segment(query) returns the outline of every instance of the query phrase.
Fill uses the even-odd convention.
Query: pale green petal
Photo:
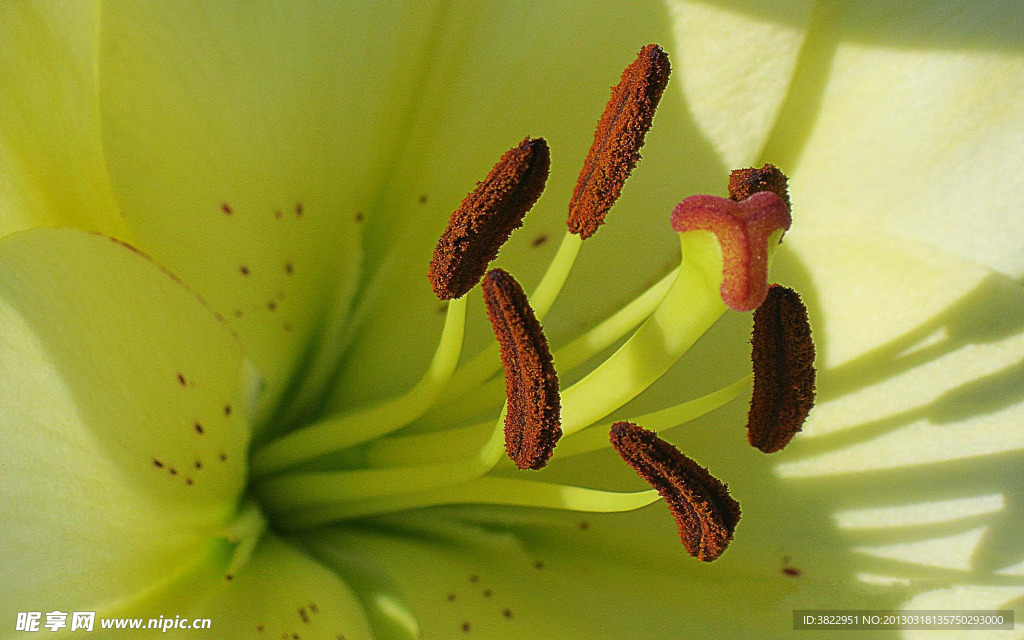
[[[416,88],[419,60],[432,38],[433,6],[424,2],[340,4],[252,3],[146,1],[109,3],[103,7],[99,69],[104,144],[119,203],[141,245],[206,298],[229,322],[268,381],[263,407],[271,410],[299,365],[308,369],[305,350],[330,337],[345,314],[346,299],[357,279],[360,217],[369,219],[387,179],[395,145],[403,138]]]
[[[192,572],[226,564],[231,553],[214,549],[230,537],[245,479],[248,440],[242,354],[226,328],[190,291],[135,250],[109,238],[70,230],[33,230],[7,236],[0,244],[0,403],[4,407],[0,454],[0,488],[4,527],[0,528],[4,593],[0,616],[13,621],[16,611],[85,610],[108,611],[126,609]]]
[[[297,637],[303,640],[371,640],[372,636],[361,606],[349,587],[334,573],[292,546],[272,536],[267,536],[260,544],[248,565],[233,578],[210,608],[201,615],[211,620],[211,629],[186,636],[199,639],[213,636],[235,640]]]
[[[756,162],[779,113],[789,96],[790,85],[804,42],[807,26],[814,3],[810,0],[775,2],[770,0],[711,2],[687,0],[666,0],[674,20],[677,75],[674,88],[683,94],[702,135],[706,137],[728,169],[750,166]]]
[[[778,263],[808,301],[820,350],[819,401],[800,436],[779,456],[775,470],[783,485],[808,496],[828,496],[829,511],[862,581],[909,583],[915,591],[906,608],[1006,608],[1024,595],[1024,536],[1020,527],[1019,480],[1024,441],[1024,292],[1012,279],[933,248],[877,234],[805,233],[787,238],[796,258]],[[804,280],[799,273],[812,263],[815,267]]]
[[[813,233],[795,232],[786,242],[793,254],[780,254],[779,271],[801,290],[809,307],[819,348],[819,403],[810,416],[805,433],[790,446],[795,459],[779,468],[788,476],[803,477],[937,464],[953,460],[970,460],[1024,450],[1022,374],[1024,355],[1024,291],[1009,278],[929,247],[876,234]],[[827,260],[834,255],[848,256],[849,260]],[[812,272],[802,272],[810,264],[816,265]]]
[[[74,225],[126,238],[127,231],[115,205],[107,179],[99,137],[95,68],[99,2],[33,2],[17,0],[0,4],[0,74],[3,99],[0,105],[0,236],[31,226]]]
[[[459,520],[459,511],[450,510],[379,522],[375,528],[338,527],[318,537],[354,557],[364,556],[383,566],[395,579],[422,628],[424,638],[480,637],[498,640],[540,636],[554,640],[620,640],[624,638],[780,638],[791,634],[791,614],[784,604],[799,584],[781,573],[776,563],[725,567],[700,563],[687,555],[676,538],[671,549],[676,553],[650,556],[643,535],[649,531],[635,529],[636,518],[549,518],[534,511],[518,522],[486,521],[467,511],[465,520]],[[816,590],[838,586],[831,602],[839,606],[851,603],[845,588],[816,579]],[[674,536],[674,523],[663,513],[667,535],[656,538],[661,544]],[[858,605],[879,604],[882,600],[861,599]],[[381,640],[403,640],[401,635],[381,635]],[[618,538],[619,544],[605,544]]]
[[[819,12],[798,71],[792,98],[763,156],[789,172],[794,205],[794,228],[863,228],[914,238],[1018,278],[1024,274],[1024,216],[1020,215],[1024,186],[1021,149],[1024,145],[1024,58],[1018,26],[1024,21],[1024,5],[1018,2],[884,3],[843,2]]]
[[[454,2],[440,31],[439,45],[425,76],[421,104],[397,161],[386,196],[376,206],[378,224],[368,223],[368,273],[374,274],[362,301],[361,329],[349,352],[337,387],[337,404],[354,404],[411,386],[427,364],[444,318],[424,276],[434,247],[450,214],[503,153],[527,135],[545,137],[551,146],[552,166],[547,189],[521,229],[515,232],[497,260],[530,290],[536,285],[564,235],[568,201],[612,86],[645,43],[658,42],[666,48],[678,72],[671,12],[660,2],[623,3],[613,0],[584,3],[537,2]],[[678,256],[669,222],[670,210],[684,197],[696,191],[724,192],[728,173],[689,118],[675,77],[665,94],[642,153],[643,158],[599,233],[585,244],[566,289],[545,321],[545,328],[556,340],[611,312],[677,263]],[[475,293],[471,293],[467,356],[493,340]]]

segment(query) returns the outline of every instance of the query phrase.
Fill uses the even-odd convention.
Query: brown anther
[[[814,403],[815,395],[815,350],[806,308],[795,291],[779,285],[772,285],[763,304],[754,312],[754,327],[751,341],[752,347],[753,391],[748,418],[748,439],[751,445],[766,453],[772,453],[783,449],[801,428]]]
[[[520,469],[540,469],[546,464],[562,434],[560,426],[560,403],[558,380],[546,339],[522,288],[511,275],[499,268],[487,273],[482,285],[488,315],[500,348],[506,383],[507,407],[504,432],[506,449],[510,457]]]
[[[791,208],[791,204],[788,191],[788,177],[773,165],[765,163],[760,169],[754,168],[738,169],[731,171],[728,187],[730,198],[735,201],[743,200],[758,192],[765,191],[773,192],[785,202],[787,208]]]
[[[523,218],[543,192],[550,166],[550,153],[545,139],[525,138],[518,146],[505,153],[488,175],[463,201],[460,207],[450,216],[450,220],[435,249],[428,273],[433,289],[440,300],[448,300],[461,297],[477,284],[513,230],[521,226]]]
[[[640,159],[639,149],[643,146],[645,135],[651,127],[656,108],[669,79],[670,67],[667,53],[655,44],[648,44],[641,49],[636,60],[623,71],[620,81],[612,90],[611,97],[597,125],[593,142],[578,179],[569,207],[568,228],[585,240],[594,234],[619,196],[624,183]]]
[[[702,561],[709,562],[719,557],[728,546],[740,517],[740,506],[728,493],[727,486],[712,476],[706,469],[684,455],[674,446],[658,437],[655,433],[628,422],[617,422],[612,427],[610,437],[613,446],[624,460],[645,480],[655,488],[668,505],[677,523],[683,545],[690,554]]]

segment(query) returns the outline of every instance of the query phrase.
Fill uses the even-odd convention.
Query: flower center
[[[670,444],[645,428],[668,428],[715,410],[751,387],[749,375],[705,396],[615,424],[606,419],[660,378],[728,309],[755,310],[753,398],[749,428],[749,442],[766,452],[780,450],[799,429],[813,401],[813,348],[799,297],[767,285],[770,257],[790,222],[786,177],[771,165],[732,173],[729,199],[698,195],[684,199],[671,214],[682,248],[682,265],[605,320],[566,344],[550,350],[541,324],[568,278],[583,241],[596,233],[640,158],[639,153],[668,80],[669,58],[658,45],[647,45],[623,73],[601,118],[568,208],[568,229],[558,252],[535,290],[528,296],[509,272],[486,268],[541,195],[549,172],[550,158],[546,141],[528,138],[507,152],[454,212],[429,264],[429,282],[437,296],[448,303],[444,328],[432,361],[422,379],[406,393],[381,403],[318,421],[263,445],[252,457],[253,490],[276,528],[294,531],[343,520],[441,505],[477,503],[603,512],[637,509],[664,497],[677,521],[685,548],[700,560],[711,561],[723,553],[739,521],[739,507],[719,480]],[[491,474],[508,456],[519,469],[540,470],[553,458],[613,448],[654,490],[620,493]],[[480,281],[496,344],[460,364],[468,294]],[[468,415],[497,411],[503,371],[506,406],[494,420],[422,431],[410,427],[432,408],[457,406]],[[622,346],[568,388],[559,387],[559,374],[577,369],[625,337]]]

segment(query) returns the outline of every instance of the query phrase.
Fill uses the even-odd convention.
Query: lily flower
[[[1020,152],[1024,145],[1018,3],[711,3],[707,2],[450,4],[442,2],[342,3],[10,2],[0,7],[0,491],[0,571],[5,583],[0,626],[6,638],[27,612],[96,612],[98,618],[210,618],[210,630],[174,629],[182,637],[334,639],[788,637],[800,609],[1012,609],[1024,598],[1019,479],[1024,439],[1024,312]],[[771,311],[778,281],[801,292],[817,347],[817,403],[799,434],[771,435],[761,452],[747,442],[751,309]],[[425,276],[439,239],[496,200],[515,212],[493,270],[451,287]],[[736,285],[718,214],[743,221],[771,219],[740,261],[759,276]],[[645,99],[660,104],[657,116],[603,117],[595,140],[593,125],[630,56],[651,41],[622,77],[624,114]],[[730,170],[769,164],[786,172],[789,188],[727,189]],[[574,185],[617,172],[573,224]],[[672,56],[673,80],[644,69],[666,51]],[[601,149],[630,135],[640,139],[620,153]],[[765,352],[755,321],[754,368]]]

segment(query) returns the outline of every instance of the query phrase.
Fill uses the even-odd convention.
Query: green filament
[[[385,438],[367,444],[362,454],[362,460],[365,465],[371,467],[384,467],[412,465],[423,460],[448,461],[464,458],[481,448],[494,431],[494,422],[489,421],[435,432]]]
[[[719,293],[722,276],[721,250],[717,237],[710,232],[690,232],[680,235],[683,254],[682,264],[675,280],[656,310],[622,347],[589,374],[562,393],[562,429],[565,436],[575,433],[606,416],[631,400],[660,378],[727,309]]]
[[[503,423],[505,414],[504,409],[487,442],[472,455],[454,462],[434,462],[401,467],[361,469],[329,472],[305,472],[283,473],[256,484],[256,492],[262,505],[272,512],[299,507],[355,501],[366,498],[383,498],[390,501],[406,493],[450,487],[483,476],[501,460],[504,453]]]
[[[564,237],[559,249],[537,287],[529,296],[531,307],[538,320],[542,320],[553,305],[572,269],[583,242],[577,235],[567,232]],[[499,346],[494,342],[479,353],[455,373],[445,391],[438,399],[439,404],[444,405],[449,401],[477,388],[492,376],[500,369]]]
[[[654,412],[631,418],[629,420],[654,431],[672,428],[707,414],[723,406],[750,388],[752,383],[752,373],[729,385],[699,398]],[[556,453],[561,459],[610,447],[609,433],[613,422],[608,422],[601,425],[594,425],[563,439],[556,448]]]
[[[553,352],[553,359],[560,374],[568,373],[619,340],[649,317],[663,299],[678,275],[678,267],[625,306],[579,337]],[[455,422],[478,415],[494,403],[494,399],[501,396],[504,386],[504,377],[495,377],[485,382],[481,382],[471,396],[465,396],[454,404],[443,405],[446,419]],[[499,370],[497,348],[495,344],[493,354],[486,350],[492,357],[491,369],[495,371]],[[455,378],[461,373],[461,367]]]
[[[361,460],[368,466],[379,468],[411,465],[426,459],[437,461],[456,461],[472,455],[493,432],[493,422],[482,422],[477,424],[429,433],[386,438],[367,444]],[[750,388],[753,375],[749,374],[729,385],[701,397],[654,412],[629,419],[655,431],[675,427],[707,414],[723,406]],[[554,451],[557,457],[564,458],[610,447],[609,432],[612,422],[608,421],[599,425],[593,425],[561,440]]]
[[[290,529],[301,529],[337,521],[442,505],[465,504],[483,504],[554,509],[585,512],[623,512],[641,508],[661,499],[655,490],[621,493],[510,478],[482,477],[459,485],[439,490],[407,494],[386,499],[370,499],[295,510],[281,518],[282,527]]]
[[[252,459],[252,475],[259,477],[310,459],[380,437],[399,429],[420,417],[429,409],[452,375],[461,355],[466,315],[466,297],[449,301],[444,329],[430,366],[421,380],[404,395],[349,413],[334,416],[292,432],[270,443],[256,452]]]

